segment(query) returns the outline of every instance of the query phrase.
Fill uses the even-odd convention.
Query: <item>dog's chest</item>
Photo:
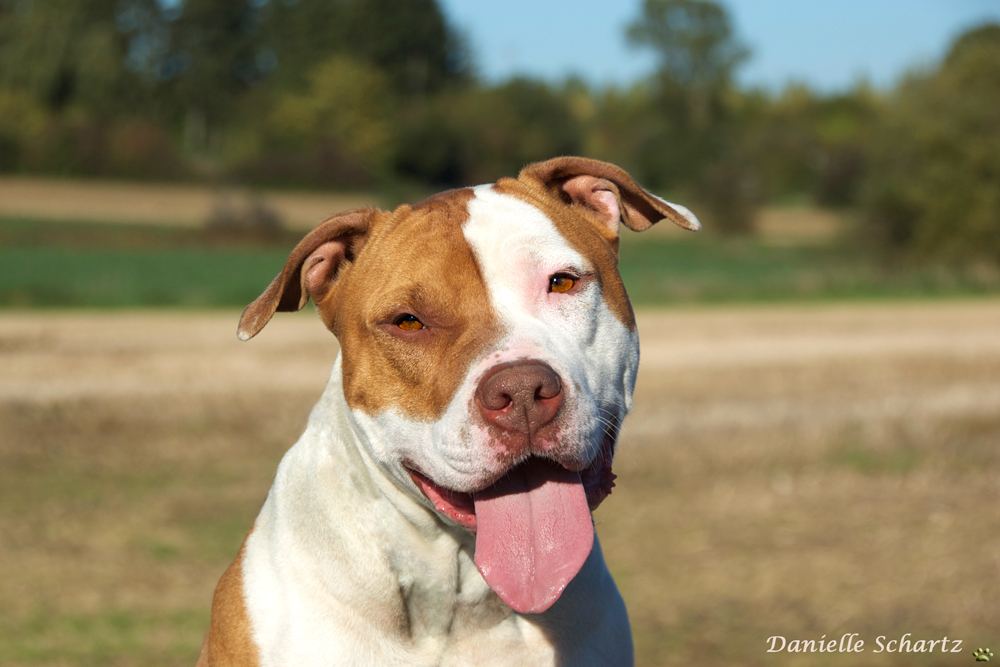
[[[248,611],[261,652],[262,667],[356,664],[401,665],[554,665],[554,649],[541,631],[513,612],[486,585],[473,562],[469,545],[436,527],[415,522],[380,505],[393,502],[395,491],[380,479],[378,493],[358,493],[357,478],[343,475],[348,454],[334,455],[343,443],[329,441],[309,430],[284,459],[273,488],[247,542],[243,575]]]

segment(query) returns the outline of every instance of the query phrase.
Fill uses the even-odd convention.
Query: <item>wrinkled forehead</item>
[[[426,301],[449,292],[464,293],[467,288],[482,281],[474,256],[462,232],[463,225],[468,218],[468,202],[473,196],[472,189],[460,189],[439,194],[413,206],[403,205],[381,220],[369,239],[356,267],[353,278],[362,282],[366,304],[390,304],[397,301],[416,299]]]
[[[413,206],[402,206],[387,217],[371,237],[359,269],[364,278],[369,310],[375,303],[390,309],[395,303],[436,304],[456,316],[470,308],[480,309],[487,304],[501,311],[532,309],[532,299],[544,294],[549,275],[563,271],[596,275],[608,306],[621,323],[634,330],[634,319],[618,275],[615,248],[617,236],[586,218],[586,213],[516,179],[503,179],[497,183],[441,193]]]
[[[472,279],[458,269],[467,267],[466,256],[476,265],[478,278],[487,284],[505,284],[532,267],[575,267],[581,270],[593,270],[594,266],[557,228],[550,216],[521,192],[504,192],[492,184],[441,193],[412,206],[403,206],[386,219],[383,226],[370,241],[372,252],[365,253],[380,264],[378,271],[387,285],[411,282],[416,276],[430,281],[432,272],[437,280]]]

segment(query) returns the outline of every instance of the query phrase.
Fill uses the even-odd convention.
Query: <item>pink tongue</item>
[[[521,613],[540,613],[548,609],[559,597],[569,582],[579,571],[592,549],[594,530],[583,485],[579,474],[542,459],[531,459],[526,463],[514,469],[493,486],[474,496],[477,528],[475,563],[489,586],[514,610]]]

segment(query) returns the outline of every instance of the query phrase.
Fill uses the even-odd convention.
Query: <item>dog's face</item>
[[[349,212],[322,222],[293,252],[283,272],[242,317],[240,335],[246,339],[260,330],[276,309],[299,309],[311,296],[325,322],[341,342],[344,397],[357,430],[382,469],[417,500],[448,521],[477,533],[476,562],[487,581],[516,611],[539,612],[551,605],[588,556],[594,536],[589,514],[612,489],[611,461],[620,423],[630,407],[639,354],[634,317],[617,269],[618,223],[640,230],[665,217],[694,230],[698,223],[687,210],[661,201],[638,188],[624,172],[608,164],[577,158],[560,158],[527,167],[516,180],[443,193],[414,206],[402,206],[390,213],[367,209]]]

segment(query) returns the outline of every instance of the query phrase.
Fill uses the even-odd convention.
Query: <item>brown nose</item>
[[[563,401],[559,377],[551,367],[539,361],[521,361],[498,365],[490,370],[480,382],[476,395],[477,402],[481,413],[487,421],[507,431],[522,433],[533,436],[538,429],[552,421],[558,412]]]

